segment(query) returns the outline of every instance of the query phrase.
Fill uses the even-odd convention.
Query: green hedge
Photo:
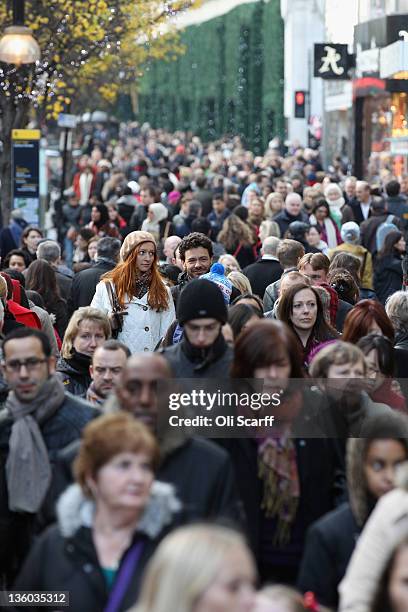
[[[260,1],[239,6],[227,14],[196,26],[190,26],[182,34],[182,41],[187,51],[174,62],[156,61],[147,66],[145,75],[140,83],[139,106],[139,121],[148,122],[154,127],[164,127],[173,131],[177,129],[192,130],[207,142],[227,133],[239,134],[249,148],[257,153],[263,151],[271,137],[284,134],[283,103],[283,23],[280,15],[279,0]]]

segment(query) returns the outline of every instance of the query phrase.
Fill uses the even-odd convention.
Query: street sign
[[[314,45],[314,77],[319,77],[323,79],[338,80],[345,80],[349,79],[348,71],[350,67],[349,61],[348,46],[345,44],[339,44],[323,43]]]
[[[30,224],[39,225],[39,158],[40,130],[12,130],[12,186],[13,208],[18,208],[23,210],[24,219]]]
[[[73,129],[77,126],[78,122],[78,118],[76,115],[60,113],[58,117],[58,126],[64,128]]]

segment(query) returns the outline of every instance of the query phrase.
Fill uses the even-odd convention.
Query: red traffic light
[[[304,104],[305,100],[305,95],[303,91],[297,91],[295,95],[296,104],[300,106]]]

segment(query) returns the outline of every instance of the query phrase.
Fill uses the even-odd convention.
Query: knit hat
[[[211,267],[209,273],[200,276],[201,279],[207,279],[216,284],[223,293],[224,300],[227,306],[229,305],[233,286],[231,281],[225,276],[225,269],[223,265],[219,263],[214,263]]]
[[[216,284],[206,279],[193,279],[188,283],[182,291],[179,298],[177,308],[177,318],[180,325],[184,325],[184,323],[194,319],[207,318],[213,318],[224,324],[227,320],[228,315],[226,306],[223,295],[221,291]]]
[[[351,221],[342,225],[341,230],[341,237],[345,243],[357,243],[360,237],[360,229],[357,223]]]
[[[145,242],[153,243],[156,248],[156,243],[154,237],[149,232],[141,231],[135,231],[128,234],[123,242],[122,246],[120,250],[120,258],[122,262],[126,260],[130,253],[139,245]]]

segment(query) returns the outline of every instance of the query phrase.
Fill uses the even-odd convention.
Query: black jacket
[[[96,286],[99,281],[101,276],[114,268],[116,264],[112,261],[104,259],[98,259],[94,265],[91,268],[78,272],[73,279],[69,304],[69,310],[71,314],[80,307],[90,305],[95,293]]]
[[[233,358],[233,351],[226,343],[221,333],[213,346],[216,348],[215,352],[204,359],[199,359],[198,351],[192,351],[197,354],[197,360],[191,352],[188,341],[184,336],[180,343],[161,349],[160,352],[170,365],[174,378],[184,378],[188,379],[197,378],[228,378]]]
[[[281,277],[283,270],[278,260],[268,259],[260,259],[260,260],[246,267],[243,272],[250,281],[253,293],[257,295],[262,299],[263,299],[266,288],[268,285],[276,281]]]
[[[57,374],[64,385],[66,390],[76,396],[85,398],[87,390],[92,381],[89,371],[89,365],[83,364],[78,364],[73,360],[67,360],[61,357],[57,361]]]
[[[402,263],[401,259],[392,254],[377,258],[374,273],[374,289],[380,302],[385,305],[386,299],[396,291],[401,290],[403,278]]]
[[[342,333],[344,325],[345,319],[349,311],[352,310],[353,306],[347,302],[343,300],[339,299],[338,308],[337,307],[335,326],[338,332]]]
[[[268,564],[272,573],[263,577],[269,580],[278,578],[281,568],[281,559],[284,558],[286,567],[290,568],[291,574],[295,579],[307,529],[312,523],[335,507],[343,495],[344,473],[344,461],[340,447],[335,440],[312,438],[294,438],[300,485],[300,498],[292,533],[296,533],[296,541],[292,538],[286,547],[274,550],[275,562],[269,560]],[[264,514],[262,509],[263,489],[263,482],[258,476],[258,446],[256,441],[248,438],[223,440],[222,443],[230,454],[236,472],[239,476],[238,483],[247,521],[249,540],[259,564],[262,566],[266,561],[262,559],[262,551],[267,539],[270,547],[273,533],[263,534]]]
[[[109,590],[99,562],[93,540],[92,529],[83,520],[87,506],[92,516],[92,502],[84,498],[78,485],[73,485],[64,494],[58,503],[58,525],[52,526],[42,534],[29,553],[21,572],[14,585],[14,590],[55,591],[68,591],[70,599],[69,612],[100,612],[104,609],[109,597]],[[158,499],[158,490],[171,488],[156,481],[153,486],[154,493],[147,504],[150,506],[141,519],[130,546],[124,554],[119,564],[120,570],[127,552],[132,545],[142,544],[141,554],[134,567],[117,612],[127,610],[135,604],[140,590],[142,576],[147,563],[161,540],[171,530],[180,525],[183,519],[170,505],[178,500],[173,493],[167,493],[168,503]],[[20,609],[40,612],[44,608],[34,605]],[[165,502],[169,507],[162,507]]]
[[[12,576],[29,548],[29,543],[35,530],[35,515],[10,512],[8,508],[8,498],[5,474],[5,465],[8,454],[8,444],[13,420],[9,418],[0,423],[0,566],[0,577],[2,573]],[[42,435],[47,449],[53,471],[59,451],[74,441],[79,439],[83,428],[90,420],[98,416],[99,412],[88,403],[66,392],[64,401],[58,410],[41,427]]]
[[[352,512],[350,504],[346,502],[313,524],[308,531],[303,557],[298,577],[297,586],[301,592],[313,591],[320,604],[336,609],[338,604],[337,588],[345,573],[356,543],[361,531]]]
[[[242,522],[243,513],[236,483],[235,472],[228,454],[216,444],[202,438],[195,437],[186,439],[176,448],[169,453],[165,453],[157,473],[157,479],[173,485],[177,496],[182,503],[184,510],[192,520],[213,520],[221,518],[235,522]],[[79,448],[79,440],[69,445],[59,453],[53,484],[53,493],[54,501],[73,481],[72,465]]]
[[[304,211],[300,211],[299,215],[293,215],[289,214],[287,210],[285,209],[273,217],[273,221],[275,221],[279,226],[281,233],[281,238],[285,238],[285,234],[289,227],[292,222],[297,221],[308,223],[309,222],[308,215]]]
[[[72,278],[64,274],[55,268],[54,268],[57,284],[62,298],[67,301],[69,300],[71,291],[72,283]]]

